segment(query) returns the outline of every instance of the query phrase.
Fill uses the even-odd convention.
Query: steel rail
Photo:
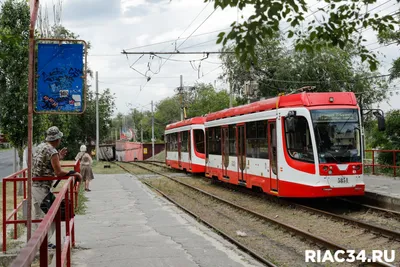
[[[278,225],[306,238],[332,249],[339,250],[348,251],[349,249],[320,237],[318,237],[288,224],[286,224],[275,219],[256,212],[235,204],[231,202],[192,186],[178,180],[174,178],[159,172],[146,167],[140,165],[136,163],[129,163],[146,170],[150,171],[159,175],[167,178],[184,186],[192,189],[192,190],[200,192],[208,196],[218,200],[227,204],[235,208],[251,214],[254,216],[273,223]],[[382,262],[375,262],[373,263],[379,266],[390,266],[394,267],[394,265],[389,264]],[[369,255],[367,259],[372,259]],[[321,210],[315,210],[318,212]],[[304,206],[306,208],[310,208],[305,206]]]
[[[344,221],[365,229],[373,231],[388,238],[394,238],[400,241],[400,232],[398,231],[392,230],[378,226],[365,222],[360,221],[347,216],[340,215],[330,212],[304,205],[299,204],[288,200],[279,199],[278,201],[287,205],[293,205],[301,209],[314,213],[318,213],[322,215],[327,216],[339,221]],[[374,209],[391,213],[398,215],[400,215],[400,212],[389,210],[384,209],[359,203],[353,202],[349,200],[345,199],[340,199],[340,200],[367,207],[368,208]],[[162,166],[149,162],[151,164],[155,166],[168,168],[166,166]]]
[[[357,205],[366,209],[370,209],[373,210],[390,214],[394,214],[395,215],[400,216],[400,212],[399,211],[387,209],[379,207],[366,204],[365,204],[355,201],[344,198],[337,198],[340,199],[342,201],[347,202],[352,204]]]
[[[277,267],[277,266],[267,259],[266,259],[260,255],[256,252],[244,245],[234,238],[230,236],[222,230],[217,227],[211,223],[204,220],[200,216],[184,207],[175,201],[171,198],[165,193],[159,189],[156,188],[149,183],[145,181],[143,181],[144,184],[156,191],[171,202],[192,216],[206,225],[213,229],[225,238],[227,239],[252,256],[261,262],[271,267]],[[116,163],[114,163],[124,170],[130,173],[132,172],[130,171],[124,167]]]
[[[373,231],[384,236],[388,238],[394,238],[400,241],[400,232],[392,230],[378,226],[365,222],[360,221],[347,216],[340,215],[319,209],[299,204],[292,202],[289,203],[299,208],[310,212],[322,214],[322,215],[327,216],[339,221],[344,221],[365,229]]]

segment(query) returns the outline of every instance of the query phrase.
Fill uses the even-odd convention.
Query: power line
[[[176,48],[175,50],[177,50],[193,35],[215,12],[218,9],[214,9],[205,19],[183,42],[177,47]],[[174,54],[170,54],[170,55],[160,66],[159,70],[161,70],[161,69],[165,64],[173,55]],[[144,83],[143,88],[145,87],[150,80],[151,78],[150,76],[150,79],[146,79],[148,80]],[[123,51],[126,53],[128,52]],[[184,52],[187,53],[189,52]]]
[[[124,51],[120,53],[127,55],[129,54],[133,54],[140,55],[138,54],[144,55],[148,54],[157,56],[158,54],[165,55],[179,55],[177,54],[186,55],[197,55],[201,54],[205,55],[210,54],[232,54],[235,52],[229,51],[207,51],[199,52],[201,51],[182,52],[178,51],[164,52],[152,52],[148,51],[136,52],[128,52]]]
[[[215,13],[217,9],[214,9],[206,18],[191,34],[180,44],[178,48],[184,44],[199,28]]]
[[[100,81],[98,82],[102,84],[115,85],[120,86],[135,87],[140,87],[141,85],[130,84],[126,84],[105,82]],[[157,86],[155,85],[150,87],[154,87],[161,88],[159,87],[168,88],[175,88],[177,87],[165,86]]]
[[[201,77],[194,81],[194,83],[195,83],[204,77],[217,70],[222,67],[223,64],[221,64],[221,65],[213,69],[205,74],[204,73]]]
[[[352,77],[348,79],[344,80],[334,80],[328,81],[330,80],[324,81],[303,81],[285,80],[273,79],[267,78],[263,80],[278,82],[286,83],[303,84],[322,83],[345,82],[352,82],[362,80],[373,79],[377,78],[381,78],[390,76],[390,74],[386,74],[382,75],[378,75],[366,77]]]
[[[178,41],[182,35],[186,32],[186,30],[190,28],[190,27],[194,22],[201,14],[208,6],[211,2],[211,1],[207,3],[207,4],[198,14],[186,28],[177,39]]]
[[[144,48],[156,45],[169,43],[174,42],[177,40],[175,39],[171,40],[154,43],[151,43],[151,44],[134,47],[132,48],[124,49],[125,51],[138,49],[140,48]],[[211,34],[216,33],[218,33],[227,30],[231,29],[230,27],[228,28],[226,28],[213,31],[200,34],[190,36],[193,38],[197,37]],[[185,39],[188,37],[184,37]]]

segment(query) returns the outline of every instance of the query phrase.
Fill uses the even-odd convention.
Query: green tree
[[[400,110],[393,110],[386,113],[385,118],[386,124],[386,128],[384,132],[379,131],[376,121],[372,122],[372,125],[367,132],[367,147],[378,148],[385,150],[396,150],[400,149],[400,137],[398,133],[400,126]],[[378,161],[382,164],[393,165],[393,153],[380,153],[378,157]],[[399,159],[396,159],[397,165],[400,165]]]
[[[224,71],[223,78],[233,82],[236,93],[243,93],[242,89],[245,81],[258,81],[259,88],[257,97],[272,97],[276,96],[280,93],[288,93],[293,92],[297,89],[306,86],[315,86],[315,90],[320,92],[335,91],[348,91],[355,92],[359,102],[362,107],[366,108],[370,107],[373,103],[379,102],[385,99],[388,86],[386,80],[376,72],[371,72],[364,68],[362,64],[354,64],[354,60],[356,56],[356,51],[348,48],[342,49],[331,47],[327,47],[319,51],[303,52],[292,50],[287,50],[282,44],[282,39],[277,37],[255,47],[255,49],[259,64],[248,70],[231,54],[224,54],[221,56],[224,64]]]
[[[326,5],[320,9],[322,16],[312,13],[315,17],[308,21],[306,14],[310,11],[306,0],[293,1],[265,0],[205,0],[205,2],[214,2],[214,9],[220,8],[223,10],[228,7],[237,7],[241,10],[247,7],[254,7],[253,14],[245,21],[241,23],[232,22],[230,33],[221,32],[217,42],[225,44],[232,39],[236,43],[235,50],[237,57],[249,67],[252,62],[257,63],[258,58],[255,52],[255,46],[270,38],[280,31],[281,22],[287,23],[289,29],[286,33],[288,38],[294,38],[296,50],[309,52],[323,48],[324,46],[344,48],[349,45],[357,48],[359,56],[363,62],[367,61],[372,71],[377,69],[378,62],[375,54],[363,44],[362,31],[370,27],[375,32],[380,33],[393,28],[397,22],[392,15],[381,15],[377,13],[371,15],[368,11],[368,6],[377,3],[377,0],[365,0],[361,1],[355,0],[348,1],[342,0],[325,0]],[[396,0],[391,0],[396,4]]]
[[[224,90],[218,92],[211,84],[196,84],[189,94],[187,117],[189,118],[199,116],[203,116],[209,113],[217,111],[222,110],[229,107],[229,94]]]
[[[379,42],[382,44],[389,45],[393,44],[400,45],[400,30],[395,31],[393,30],[387,30],[389,31],[382,32],[379,36]],[[400,57],[396,59],[395,59],[392,64],[392,68],[390,70],[390,79],[392,80],[398,78],[400,78]],[[397,15],[397,19],[399,23],[400,21],[400,15]]]
[[[0,104],[0,126],[2,130],[6,135],[11,144],[17,149],[19,158],[20,170],[23,166],[23,150],[27,146],[28,126],[27,116],[28,112],[28,56],[29,26],[30,22],[29,7],[24,0],[6,0],[1,4],[0,23],[0,32],[11,38],[1,38],[0,43],[0,93],[2,97]],[[43,137],[44,129],[40,116],[34,114],[34,141],[38,141]]]
[[[166,98],[162,100],[158,103],[156,104],[156,108],[154,116],[156,122],[164,124],[164,126],[166,125],[180,120],[180,99],[178,95],[174,95],[176,96]]]

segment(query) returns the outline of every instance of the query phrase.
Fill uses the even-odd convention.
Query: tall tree
[[[271,97],[276,96],[280,93],[287,93],[294,92],[294,90],[305,86],[315,86],[315,90],[320,92],[331,91],[348,91],[355,92],[359,102],[364,108],[368,108],[374,103],[380,102],[385,99],[388,86],[385,78],[377,72],[371,72],[363,67],[363,64],[355,64],[356,50],[348,48],[342,49],[331,47],[324,48],[319,51],[301,52],[286,49],[282,44],[282,39],[275,38],[255,47],[255,51],[259,64],[247,70],[243,66],[233,55],[223,53],[222,58],[224,65],[224,78],[236,82],[236,93],[242,93],[244,81],[257,81],[259,85],[258,97]]]
[[[28,103],[27,99],[28,93],[28,56],[29,26],[30,22],[29,7],[24,0],[6,0],[1,4],[0,23],[0,33],[10,38],[2,38],[0,42],[0,93],[2,97],[0,104],[0,126],[10,142],[17,150],[21,170],[23,166],[23,153],[24,149],[27,145],[28,127],[27,117],[28,111]],[[43,136],[44,130],[40,116],[34,115],[34,137],[36,141],[40,140]]]
[[[362,36],[362,30],[371,29],[375,32],[380,33],[393,28],[396,23],[393,14],[383,15],[376,13],[371,15],[367,7],[378,2],[378,0],[324,0],[325,6],[312,13],[314,17],[307,21],[307,12],[312,12],[305,0],[294,1],[270,0],[205,0],[205,2],[214,2],[215,9],[219,8],[223,10],[228,7],[236,7],[242,10],[247,7],[253,7],[253,14],[245,21],[240,23],[232,22],[230,33],[220,32],[217,43],[226,44],[230,39],[236,42],[235,52],[241,62],[247,63],[248,68],[252,63],[257,63],[257,58],[255,52],[255,45],[262,43],[269,38],[273,38],[275,34],[281,30],[282,23],[287,23],[287,38],[294,38],[296,50],[307,51],[320,50],[323,46],[338,47],[342,49],[349,45],[357,48],[359,57],[363,61],[367,61],[372,71],[377,69],[378,61],[374,52],[368,49]],[[395,5],[398,0],[391,0]]]
[[[400,44],[400,30],[387,30],[389,31],[382,32],[379,36],[379,41],[381,44],[388,45],[396,44],[398,47]],[[395,59],[392,64],[392,68],[390,70],[390,79],[393,80],[399,78],[400,78],[400,57],[396,59]],[[399,13],[396,17],[396,18],[399,24],[400,22],[400,15]]]
[[[210,84],[196,84],[193,89],[190,93],[188,97],[188,109],[187,114],[188,118],[199,116],[203,116],[212,112],[222,110],[229,107],[229,94],[224,90],[220,91],[216,91],[216,89]]]

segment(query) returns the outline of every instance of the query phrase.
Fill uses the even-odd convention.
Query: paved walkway
[[[394,198],[399,198],[400,200],[400,179],[386,176],[370,175],[364,175],[364,181],[366,185],[366,191],[375,193]]]
[[[87,205],[89,210],[86,215],[76,216],[76,230],[77,248],[72,252],[73,266],[138,266],[142,267],[175,266],[189,267],[194,266],[263,266],[247,255],[181,211],[173,205],[157,196],[133,176],[125,174],[117,175],[97,175],[91,185],[93,192],[86,193],[90,199]]]

